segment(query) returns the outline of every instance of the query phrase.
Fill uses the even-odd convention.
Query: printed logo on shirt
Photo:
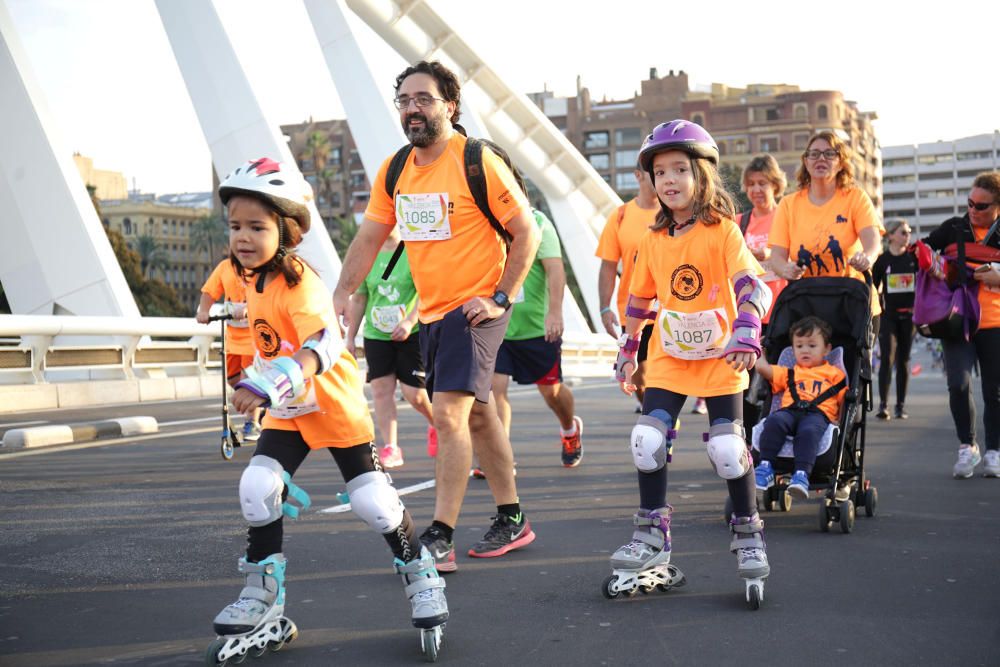
[[[260,351],[263,357],[270,358],[275,357],[280,349],[282,342],[280,337],[276,330],[263,319],[258,319],[254,321],[254,329],[255,335],[260,344]]]
[[[683,264],[673,271],[670,284],[671,294],[682,301],[688,301],[697,297],[702,291],[704,280],[702,275],[697,268],[690,264]]]
[[[837,214],[835,222],[839,224],[842,223],[847,223],[848,219],[844,216]]]
[[[511,194],[509,190],[506,190],[496,198],[505,205],[509,205],[512,200]]]

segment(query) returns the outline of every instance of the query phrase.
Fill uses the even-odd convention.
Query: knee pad
[[[285,485],[283,479],[284,470],[278,461],[268,456],[256,455],[251,460],[241,477],[239,488],[241,507],[244,516],[251,526],[260,527],[272,523],[282,516],[282,494]]]
[[[743,429],[741,423],[725,421],[711,426],[708,433],[702,434],[707,446],[708,457],[718,475],[727,480],[738,479],[749,473],[752,467]]]
[[[404,507],[395,488],[391,485],[386,474],[378,471],[361,474],[346,485],[353,511],[373,529],[382,534],[395,530],[403,521]]]
[[[636,467],[639,471],[649,473],[662,469],[671,459],[670,451],[672,446],[672,439],[676,437],[676,432],[672,428],[674,420],[665,410],[653,410],[649,415],[640,416],[631,433],[631,450]]]

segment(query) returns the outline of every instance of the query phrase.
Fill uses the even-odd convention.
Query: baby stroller
[[[829,362],[844,369],[847,380],[847,389],[838,424],[830,425],[824,438],[831,440],[826,448],[821,441],[820,453],[810,477],[810,489],[824,491],[818,512],[820,531],[829,532],[832,522],[839,522],[842,531],[847,534],[853,530],[856,507],[864,507],[867,516],[874,516],[877,504],[877,490],[866,476],[864,466],[866,414],[872,408],[872,384],[871,353],[873,342],[870,275],[866,274],[866,283],[853,278],[831,277],[805,279],[791,282],[777,298],[763,343],[765,357],[772,364],[784,366],[794,365],[790,331],[792,324],[809,314],[819,317],[831,325],[833,350],[827,358]],[[791,510],[791,500],[787,488],[793,465],[790,442],[774,464],[776,476],[775,484],[762,495],[761,504],[764,510]],[[756,375],[749,391],[749,399],[761,402],[761,418],[781,405],[781,394],[771,397],[769,384]],[[753,432],[755,461],[759,455],[755,445],[762,423],[746,425],[748,433]]]

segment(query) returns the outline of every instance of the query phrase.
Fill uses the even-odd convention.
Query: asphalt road
[[[560,464],[556,423],[532,388],[519,389],[513,397],[519,492],[538,537],[532,545],[497,560],[473,560],[461,554],[487,529],[494,508],[485,482],[472,480],[457,535],[459,571],[446,577],[451,614],[439,663],[459,665],[717,665],[770,663],[824,665],[1000,665],[999,480],[950,478],[957,447],[941,374],[928,368],[911,383],[910,420],[881,423],[869,416],[867,465],[880,500],[876,518],[859,517],[852,534],[818,532],[816,501],[797,502],[790,512],[764,514],[772,572],[760,611],[747,610],[722,514],[726,485],[713,474],[700,440],[707,418],[685,413],[670,472],[670,502],[674,505],[673,562],[687,575],[688,585],[670,592],[608,601],[600,593],[609,554],[631,535],[630,517],[637,503],[635,474],[627,448],[633,404],[607,382],[589,381],[575,388],[579,413],[585,421],[583,464],[566,470]],[[240,591],[236,562],[244,544],[244,525],[236,500],[237,482],[251,451],[240,449],[229,464],[218,456],[217,405],[205,400],[4,416],[0,432],[18,422],[68,423],[112,416],[153,414],[161,421],[161,434],[0,457],[0,666],[199,664],[213,636],[211,618]],[[317,452],[303,466],[296,481],[313,496],[313,509],[286,527],[288,614],[301,630],[296,643],[252,662],[275,665],[392,665],[421,663],[417,631],[409,625],[409,609],[384,542],[350,513],[319,513],[336,505],[343,483],[330,457]],[[432,461],[425,455],[419,416],[403,409],[400,421],[406,465],[392,474],[400,489],[432,478]],[[433,489],[403,497],[421,529],[432,517]]]

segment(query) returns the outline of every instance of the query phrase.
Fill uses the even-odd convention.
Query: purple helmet
[[[717,165],[719,161],[719,152],[717,144],[708,132],[698,124],[682,119],[677,119],[656,126],[643,142],[639,155],[639,163],[643,169],[650,172],[652,159],[655,154],[668,150],[681,150],[696,158],[704,158]]]

